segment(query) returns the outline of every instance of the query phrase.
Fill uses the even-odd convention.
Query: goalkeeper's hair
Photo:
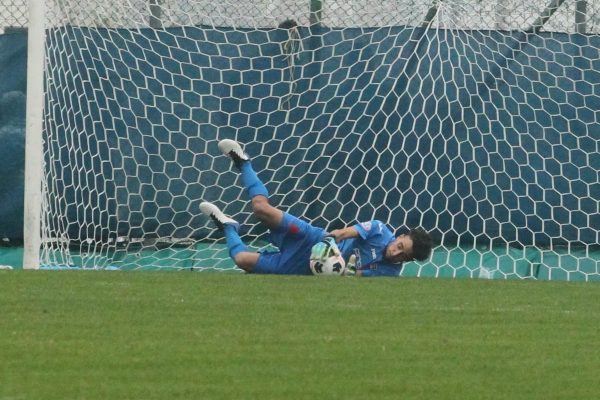
[[[431,237],[428,232],[421,228],[417,228],[410,231],[409,235],[413,242],[412,255],[415,260],[419,261],[423,261],[427,260],[430,256],[432,251],[433,242]]]

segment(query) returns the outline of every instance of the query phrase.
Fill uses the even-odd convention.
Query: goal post
[[[44,113],[44,77],[45,55],[45,0],[29,0],[28,51],[27,84],[26,145],[24,224],[24,252],[23,269],[39,269],[39,262],[41,243],[42,183],[43,161],[43,141],[42,136]]]
[[[242,223],[241,234],[251,248],[266,249],[266,231],[252,216],[238,176],[216,146],[220,138],[242,141],[276,205],[323,228],[333,229],[376,218],[399,230],[420,226],[431,232],[437,245],[430,261],[405,265],[404,276],[433,276],[591,280],[600,280],[600,185],[598,171],[600,164],[600,0],[498,0],[487,2],[468,0],[377,1],[373,0],[124,0],[31,0],[27,141],[26,267],[153,269],[235,270],[220,235],[198,209],[200,201],[213,201]]]

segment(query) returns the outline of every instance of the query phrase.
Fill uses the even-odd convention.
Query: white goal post
[[[236,139],[246,146],[276,205],[328,230],[376,218],[399,230],[420,226],[431,232],[437,247],[430,261],[405,265],[404,276],[432,276],[590,280],[600,280],[600,0],[223,0],[30,0],[24,268],[81,268],[234,270],[221,237],[197,208],[202,200],[215,202],[242,223],[242,236],[254,248],[264,248],[266,231],[254,220],[236,174],[215,146],[220,138]]]
[[[24,250],[23,269],[35,269],[39,267],[39,260],[41,244],[42,181],[43,157],[43,145],[42,134],[44,114],[44,77],[45,55],[45,25],[44,21],[45,1],[29,0],[28,64],[27,75],[26,149],[24,223]]]

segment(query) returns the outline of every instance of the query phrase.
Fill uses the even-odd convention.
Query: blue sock
[[[229,249],[229,254],[232,259],[239,253],[247,250],[247,248],[242,241],[234,225],[226,224],[224,226],[224,232],[228,249]]]
[[[243,186],[247,189],[250,198],[260,195],[268,197],[269,195],[268,191],[253,169],[250,161],[245,161],[241,166],[241,172],[242,182]]]

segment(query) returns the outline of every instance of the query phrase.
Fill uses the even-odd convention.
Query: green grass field
[[[426,279],[370,279],[260,276],[212,273],[0,271],[0,399],[501,399],[600,399],[599,367],[600,285],[592,283]]]

